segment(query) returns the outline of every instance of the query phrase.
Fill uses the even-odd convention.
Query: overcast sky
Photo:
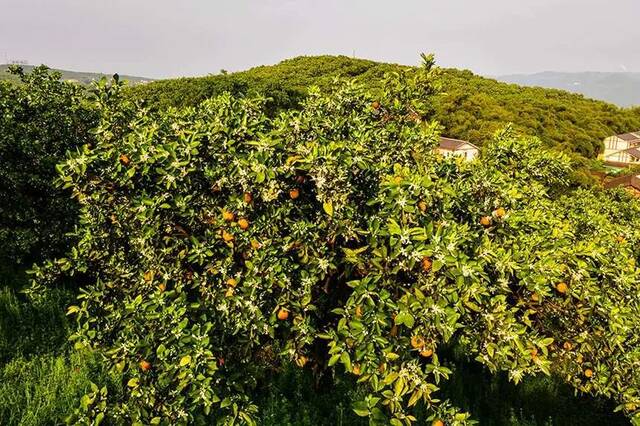
[[[0,60],[26,60],[33,64],[45,63],[53,67],[84,71],[116,72],[155,78],[216,73],[222,68],[235,71],[300,55],[339,54],[406,64],[417,64],[420,52],[434,52],[440,65],[470,69],[480,74],[491,75],[549,70],[568,71],[640,71],[640,0],[253,0],[0,0]]]

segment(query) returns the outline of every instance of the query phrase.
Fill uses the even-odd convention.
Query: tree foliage
[[[13,72],[20,78],[21,84],[16,85],[0,81],[0,198],[0,258],[3,263],[26,263],[49,256],[64,254],[66,242],[65,233],[71,230],[77,213],[73,203],[53,183],[56,176],[55,165],[63,159],[67,151],[88,143],[93,139],[89,131],[97,122],[97,117],[87,101],[83,88],[59,80],[59,74],[49,72],[46,67],[38,67],[27,75],[18,67],[14,67]]]
[[[579,390],[616,399],[627,414],[635,416],[640,402],[637,368],[640,358],[639,204],[623,194],[567,189],[571,167],[567,156],[545,150],[540,139],[519,137],[511,128],[498,133],[478,161],[468,163],[434,154],[441,126],[434,121],[436,103],[433,60],[426,56],[423,67],[389,74],[375,93],[352,81],[323,92],[312,88],[300,108],[269,118],[262,98],[221,95],[194,107],[155,112],[120,99],[118,84],[104,85],[96,96],[102,119],[95,132],[96,140],[60,165],[61,181],[81,206],[77,242],[66,257],[36,268],[33,291],[73,274],[83,287],[79,303],[68,310],[79,319],[75,345],[98,351],[130,391],[114,397],[104,388],[86,396],[73,421],[86,422],[106,418],[114,423],[171,424],[204,421],[253,423],[256,410],[250,393],[262,376],[279,360],[316,371],[355,376],[368,395],[354,404],[354,411],[375,423],[412,424],[414,406],[421,405],[447,425],[470,424],[470,416],[438,398],[438,386],[452,374],[446,348],[455,344],[493,371],[506,371],[514,382],[534,373],[556,374]]]

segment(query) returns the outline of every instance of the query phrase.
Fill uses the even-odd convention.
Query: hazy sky
[[[640,0],[311,0],[0,0],[0,60],[27,60],[33,64],[45,63],[58,68],[160,77],[216,73],[222,68],[232,71],[275,62],[298,55],[339,54],[406,64],[417,64],[419,52],[434,52],[440,65],[471,69],[479,73],[492,75],[549,70],[570,71],[640,71]]]

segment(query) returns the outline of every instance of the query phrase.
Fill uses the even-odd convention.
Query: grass
[[[41,355],[28,359],[23,357],[19,357],[6,364],[0,371],[0,424],[10,426],[16,425],[25,426],[48,425],[59,424],[79,406],[80,399],[90,388],[91,382],[105,382],[107,378],[99,363],[91,355],[74,352],[70,355]]]

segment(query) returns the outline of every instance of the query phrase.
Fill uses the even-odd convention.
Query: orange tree
[[[624,194],[567,190],[569,162],[564,155],[544,150],[537,139],[520,138],[507,129],[486,147],[481,160],[469,162],[438,157],[434,152],[440,127],[432,122],[433,60],[426,56],[423,68],[387,76],[383,95],[374,97],[357,84],[343,83],[326,95],[314,89],[301,108],[271,119],[265,116],[262,99],[237,99],[225,94],[193,108],[156,113],[117,101],[118,86],[104,87],[97,99],[103,118],[95,133],[98,142],[79,151],[59,167],[63,184],[82,205],[76,244],[66,257],[35,268],[34,290],[70,274],[82,284],[82,295],[69,312],[77,316],[76,346],[98,351],[122,377],[125,394],[112,395],[96,386],[71,420],[84,423],[105,419],[117,424],[177,424],[214,420],[222,424],[253,423],[256,410],[250,394],[263,373],[280,359],[305,368],[355,376],[369,395],[353,404],[355,412],[377,424],[408,425],[415,421],[414,405],[424,406],[433,425],[469,424],[471,417],[438,398],[438,385],[451,374],[443,347],[456,344],[493,371],[506,371],[514,382],[529,374],[555,374],[582,391],[614,398],[633,419],[639,404],[639,269],[639,205]]]

